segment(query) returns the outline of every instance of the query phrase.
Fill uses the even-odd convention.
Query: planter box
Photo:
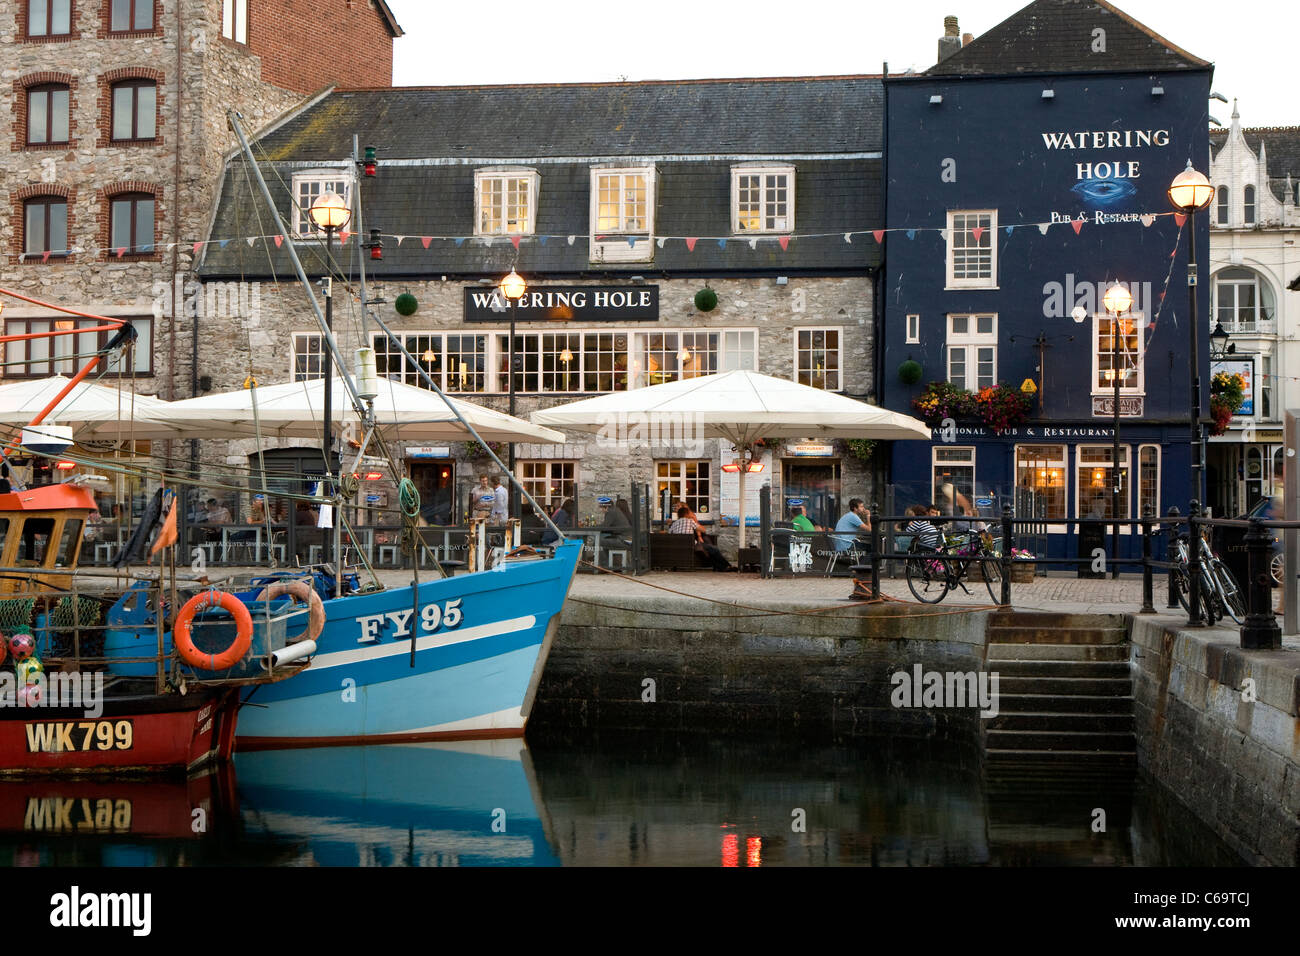
[[[1036,572],[1036,561],[1013,560],[1011,567],[1011,579],[1012,583],[1032,583],[1034,577]]]

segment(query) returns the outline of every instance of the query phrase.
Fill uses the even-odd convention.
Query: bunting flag
[[[192,250],[193,255],[198,255],[201,249],[204,244],[202,241],[197,241],[193,243]],[[223,245],[224,248],[224,242]]]
[[[847,232],[843,234],[844,241],[851,244],[852,240],[851,237],[852,233]]]
[[[547,241],[549,237],[545,235],[539,235],[536,237],[538,242],[540,246],[545,246]]]
[[[985,229],[984,227],[974,227],[971,231],[974,238],[977,243],[979,242]]]
[[[1184,224],[1186,220],[1186,215],[1182,213],[1174,213],[1174,218],[1177,226],[1181,228]]]
[[[576,236],[570,234],[567,238],[567,243],[570,247],[574,244]]]
[[[340,242],[345,244],[348,240],[348,239],[352,234],[349,230],[345,229],[341,229],[339,234]]]
[[[126,251],[126,247],[118,247],[116,250],[116,255],[119,259],[124,255]]]
[[[1009,225],[1005,227],[1005,232],[1007,236],[1011,235],[1015,227],[1013,225]]]
[[[1038,226],[1041,235],[1046,235],[1050,227],[1051,223],[1040,223]]]
[[[137,251],[141,253],[151,253],[154,249],[154,244],[150,243],[150,244],[141,245]]]
[[[491,247],[495,241],[494,237],[488,236],[483,238],[483,244],[487,247]]]
[[[727,241],[724,237],[717,240],[717,242],[720,250],[725,250]]]
[[[698,240],[696,237],[688,237],[684,240],[689,252],[693,252],[696,244]]]
[[[421,241],[424,249],[428,250],[432,241],[432,237],[428,236],[421,236]]]
[[[1080,234],[1081,229],[1083,224],[1083,221],[1079,219],[1071,220],[1072,227],[1076,235]]]
[[[1155,216],[1151,214],[1144,214],[1139,218],[1144,227],[1149,227],[1155,222]]]
[[[228,239],[219,240],[219,248],[224,249],[230,240]]]
[[[510,240],[515,249],[518,250],[520,243],[521,236],[517,235],[511,235]]]
[[[42,262],[47,264],[51,255],[51,250],[47,250],[42,253]]]
[[[913,240],[916,235],[916,229],[906,229],[906,235],[909,240]]]
[[[881,229],[873,230],[872,234],[878,244],[883,244],[883,239],[885,234],[885,230]]]
[[[630,236],[626,238],[630,248],[634,248],[638,237],[634,236]]]
[[[254,244],[256,240],[256,237],[248,237],[246,240],[248,246],[251,248]]]
[[[780,247],[784,251],[788,250],[790,240],[790,236],[783,236],[778,239]]]
[[[277,248],[281,248],[283,241],[283,236],[279,235],[275,235],[273,238],[274,243]]]
[[[465,237],[456,237],[454,240],[455,246],[458,248],[462,246],[465,241]]]
[[[757,239],[749,239],[748,242],[749,248],[752,250],[756,250],[757,246]]]
[[[663,249],[666,241],[666,237],[659,237],[656,242],[658,248]]]
[[[943,242],[947,242],[948,238],[948,233],[947,229],[940,229],[939,232],[940,237]]]

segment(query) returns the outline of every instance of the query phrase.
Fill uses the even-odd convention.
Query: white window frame
[[[738,165],[731,168],[731,232],[738,235],[771,234],[784,234],[792,232],[795,227],[795,167],[791,165]],[[757,218],[762,225],[756,228],[744,228],[741,219],[740,201],[741,197],[741,179],[748,176],[760,176],[757,206]],[[769,209],[771,189],[780,188],[769,181],[769,177],[785,177],[785,216],[778,218]],[[769,219],[773,220],[772,226],[767,224]]]
[[[1133,325],[1132,335],[1136,345],[1135,376],[1125,375],[1125,382],[1121,383],[1119,391],[1120,396],[1145,396],[1145,327],[1144,314],[1139,312],[1128,312],[1117,317],[1120,322],[1132,321]],[[1104,353],[1108,369],[1114,352],[1113,345],[1102,348],[1102,324],[1112,321],[1109,313],[1094,313],[1092,331],[1091,392],[1093,396],[1114,396],[1113,383],[1101,381],[1102,357]],[[1130,378],[1134,379],[1134,384],[1127,384]]]
[[[1211,292],[1211,322],[1222,322],[1226,331],[1236,334],[1272,333],[1275,329],[1274,323],[1277,315],[1276,296],[1271,284],[1260,272],[1246,265],[1225,267],[1212,275]],[[1252,309],[1238,305],[1240,298],[1239,289],[1254,286],[1254,305]],[[1232,287],[1232,302],[1227,322],[1223,322],[1225,316],[1222,303],[1222,294],[1224,287]],[[1249,277],[1230,274],[1239,271],[1249,272]]]
[[[971,472],[972,502],[977,479],[977,455],[975,446],[941,444],[932,445],[930,477],[930,500],[936,502],[940,499],[936,470],[940,466],[939,457],[942,453],[948,455],[960,452],[968,453],[968,461],[955,459],[943,462],[943,466],[956,467],[969,467]]]
[[[1093,486],[1091,472],[1099,468],[1105,471],[1105,465],[1097,462],[1084,462],[1083,455],[1084,449],[1095,449],[1105,452],[1108,462],[1113,449],[1112,444],[1077,444],[1074,449],[1074,514],[1076,518],[1087,517],[1087,511],[1081,510],[1085,486],[1089,491],[1090,498]],[[1120,470],[1124,477],[1121,498],[1122,512],[1119,521],[1124,522],[1129,521],[1135,492],[1132,469],[1132,445],[1121,443],[1119,447],[1120,457]],[[1108,480],[1103,487],[1102,494],[1108,505],[1111,499],[1111,485]],[[1083,480],[1086,469],[1088,481]],[[1122,526],[1121,533],[1129,533]],[[1107,519],[1111,520],[1112,516],[1107,515]]]
[[[998,380],[998,313],[954,313],[948,315],[944,350],[943,355],[945,379],[953,384],[971,391],[977,391],[987,385],[996,385]],[[990,380],[984,384],[980,384],[979,371],[979,349],[992,349],[992,370]],[[951,377],[951,355],[954,350],[963,350],[965,374],[963,382],[954,382]],[[980,333],[971,329],[977,329],[980,319],[991,319],[992,332]],[[967,323],[967,332],[954,332],[954,320],[965,319]]]
[[[540,182],[539,173],[533,169],[514,167],[498,167],[475,170],[474,230],[476,236],[499,235],[533,235],[536,231],[536,213]],[[499,200],[502,208],[496,228],[485,229],[483,221],[486,197],[486,188],[489,183],[500,184]],[[522,221],[509,219],[509,183],[522,182],[524,190]]]
[[[946,269],[946,289],[998,289],[998,253],[997,244],[998,214],[996,209],[963,209],[947,211]],[[982,227],[968,225],[968,217],[988,217],[975,247],[982,250],[987,239],[989,262],[988,275],[965,276],[955,276],[956,264],[957,240],[959,236],[973,238],[973,229]],[[958,217],[962,217],[962,228],[957,227]],[[971,248],[963,244],[962,248]]]
[[[1059,457],[1049,457],[1045,455],[1028,460],[1035,463],[1031,467],[1059,471],[1064,486],[1061,498],[1061,515],[1044,516],[1042,520],[1048,522],[1064,522],[1068,517],[1068,511],[1070,504],[1070,471],[1068,461],[1069,453],[1067,444],[1061,442],[1029,442],[1014,445],[1013,471],[1015,484],[1018,493],[1023,487],[1020,482],[1022,465],[1027,463],[1022,460],[1022,453],[1029,449],[1041,450],[1051,448],[1060,448]],[[1038,517],[1027,515],[1018,515],[1018,517]]]
[[[293,332],[291,336],[290,369],[290,381],[294,382],[309,381],[324,377],[324,370],[326,353],[323,336],[318,332]],[[319,374],[311,374],[307,372],[299,373],[299,354],[305,355],[310,365],[310,359],[315,356],[319,356],[322,370]],[[316,340],[314,346],[310,343],[312,339]]]
[[[580,484],[580,462],[575,459],[547,459],[529,458],[515,461],[516,478],[529,494],[549,511],[553,510],[570,497],[577,503]],[[539,466],[545,471],[545,476],[531,475],[526,477],[524,472]],[[572,477],[563,476],[564,466],[571,466]],[[561,490],[551,495],[551,485],[559,484]],[[569,515],[571,525],[576,525],[578,514]],[[565,485],[572,486],[569,492],[564,490]],[[545,490],[540,492],[539,484],[544,485]],[[562,473],[557,476],[554,472],[558,470]]]
[[[906,317],[906,335],[905,344],[920,344],[920,314],[908,314]]]
[[[720,487],[714,483],[719,481],[721,472],[715,469],[711,460],[694,458],[678,459],[654,459],[654,478],[657,501],[661,497],[662,491],[659,484],[664,483],[669,487],[672,501],[682,500],[691,508],[691,498],[697,503],[692,509],[700,518],[708,518],[712,516],[712,504],[714,492]],[[686,473],[687,465],[694,465],[696,470],[695,481],[708,483],[707,494],[687,496],[685,490],[687,481],[692,480]],[[666,466],[671,473],[673,465],[681,466],[678,475],[660,475],[660,466]],[[706,477],[701,478],[699,474],[701,467],[709,472]],[[675,511],[669,520],[676,520]]]
[[[353,170],[347,167],[319,168],[293,173],[291,181],[291,201],[290,216],[295,240],[316,240],[325,238],[325,231],[316,228],[311,223],[309,215],[310,200],[304,206],[303,186],[310,184],[320,187],[312,192],[311,201],[328,191],[334,191],[330,187],[343,186],[342,197],[350,210],[352,203]]]
[[[590,193],[589,218],[590,230],[590,262],[644,262],[653,260],[657,169],[652,165],[592,167],[590,173]],[[615,176],[643,176],[645,181],[645,228],[627,229],[626,190],[621,177],[618,189],[618,224],[616,228],[601,229],[599,223],[601,177]]]
[[[844,388],[845,367],[844,362],[844,339],[846,328],[839,326],[794,327],[792,335],[792,380],[797,383],[804,384],[830,392],[842,392]],[[801,363],[801,357],[805,352],[810,355],[816,350],[811,344],[807,350],[800,348],[800,335],[806,332],[810,337],[817,332],[837,334],[837,343],[833,350],[836,355],[836,364],[833,371],[838,380],[833,388],[814,384],[816,369],[811,367],[805,370]],[[832,373],[827,362],[828,367],[822,369],[823,381]],[[800,375],[806,371],[809,378],[808,383],[801,382]],[[832,351],[829,347],[824,345],[820,351],[828,354]]]
[[[222,0],[222,19],[221,32],[222,36],[235,42],[246,45],[248,41],[248,0]]]
[[[1137,497],[1137,517],[1141,518],[1144,504],[1141,484],[1142,472],[1142,460],[1143,452],[1147,449],[1153,449],[1155,453],[1156,476],[1155,485],[1155,500],[1151,505],[1151,511],[1154,516],[1160,516],[1161,487],[1163,462],[1160,445],[1148,443],[1138,445],[1137,472],[1137,480],[1134,487]]]

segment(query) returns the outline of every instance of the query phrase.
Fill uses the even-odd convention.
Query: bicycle
[[[924,603],[940,603],[949,592],[959,587],[969,596],[965,581],[974,565],[980,566],[985,584],[994,603],[1000,603],[1001,565],[995,561],[979,561],[983,557],[999,557],[993,549],[991,536],[986,532],[968,532],[967,540],[956,546],[948,545],[938,548],[929,548],[914,540],[909,548],[906,571],[909,589],[918,600]]]
[[[1207,624],[1212,624],[1226,616],[1230,616],[1238,624],[1243,623],[1247,614],[1244,597],[1232,573],[1213,550],[1203,536],[1198,536],[1200,545],[1200,573],[1199,580],[1202,609]],[[1176,595],[1184,610],[1189,611],[1190,577],[1187,535],[1181,535],[1175,542],[1174,550]]]

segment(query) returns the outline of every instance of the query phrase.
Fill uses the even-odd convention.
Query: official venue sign
[[[541,321],[610,321],[615,322],[638,321],[657,321],[659,317],[659,291],[657,286],[634,285],[630,286],[547,286],[528,289],[517,302],[515,318],[520,322]],[[499,323],[510,319],[510,303],[499,289],[487,287],[465,287],[464,292],[464,319],[468,322],[488,322]]]

